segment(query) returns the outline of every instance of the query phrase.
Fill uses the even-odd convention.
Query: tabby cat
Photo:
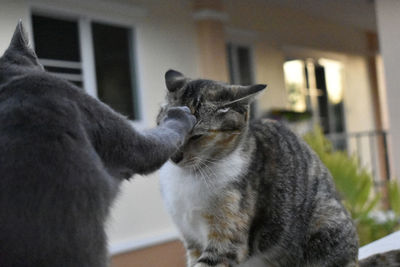
[[[138,132],[133,129],[129,121],[86,93],[81,89],[44,71],[34,52],[29,46],[21,22],[17,27],[9,47],[0,60],[0,267],[101,267],[108,266],[106,240],[104,225],[112,202],[122,181],[137,173],[146,174],[158,169],[176,150],[184,141],[186,135],[194,125],[195,119],[188,108],[174,107],[167,110],[158,127],[147,132]]]
[[[190,80],[177,71],[170,70],[165,75],[168,92],[166,105],[160,111],[159,118],[163,117],[168,108],[183,105],[190,106],[198,121],[188,139],[182,147],[161,170],[161,190],[166,207],[182,236],[187,252],[187,267],[226,266],[279,266],[283,267],[306,266],[343,267],[357,266],[358,240],[355,227],[350,216],[341,203],[329,172],[316,155],[306,144],[282,124],[268,120],[249,122],[249,103],[267,86],[263,85],[244,86],[230,85],[209,80]]]

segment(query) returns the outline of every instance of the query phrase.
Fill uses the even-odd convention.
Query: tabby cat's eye
[[[194,135],[188,140],[193,141],[197,140],[203,136],[202,134],[197,134],[199,135]]]

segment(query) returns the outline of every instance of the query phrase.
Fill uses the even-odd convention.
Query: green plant
[[[389,184],[389,200],[391,208],[396,215],[400,217],[400,189],[399,184],[395,181],[391,181]]]
[[[284,109],[272,109],[269,113],[269,115],[273,117],[275,119],[279,120],[283,119],[293,123],[294,122],[299,122],[309,120],[311,119],[312,115],[310,111],[298,112],[290,110]]]
[[[388,196],[392,209],[391,213],[387,213],[387,211],[380,211],[380,205],[381,195],[374,192],[373,181],[371,174],[364,168],[360,166],[356,157],[350,156],[345,152],[341,151],[334,151],[331,143],[323,134],[321,128],[316,128],[314,131],[305,135],[304,139],[317,154],[332,174],[334,180],[337,188],[343,200],[343,203],[350,213],[356,224],[361,245],[369,243],[394,231],[399,228],[400,208],[400,190],[398,184],[393,181],[388,186]],[[378,216],[385,218],[379,221]],[[394,214],[394,216],[386,216],[386,214]],[[374,213],[380,215],[374,217]]]

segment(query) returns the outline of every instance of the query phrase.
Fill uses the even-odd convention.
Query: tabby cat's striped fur
[[[180,73],[172,70],[166,73],[166,82],[168,90],[167,103],[159,114],[161,118],[166,107],[186,105],[190,107],[198,120],[191,137],[163,168],[161,174],[162,194],[168,210],[181,233],[187,252],[188,266],[202,267],[211,266],[327,266],[357,266],[358,241],[356,231],[350,216],[341,203],[329,172],[316,155],[304,142],[283,125],[273,121],[261,121],[249,123],[248,106],[255,94],[264,89],[264,85],[246,86],[233,86],[208,80],[189,80]]]

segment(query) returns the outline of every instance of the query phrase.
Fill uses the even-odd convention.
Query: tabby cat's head
[[[231,153],[236,148],[247,129],[249,116],[249,105],[256,95],[267,86],[262,84],[250,86],[230,85],[210,80],[192,80],[173,70],[169,70],[165,75],[166,84],[168,91],[167,98],[167,102],[163,107],[159,115],[159,120],[167,108],[173,106],[188,106],[196,117],[198,121],[184,146],[171,158],[173,162],[180,165],[189,167],[203,164],[214,163],[222,159]]]

